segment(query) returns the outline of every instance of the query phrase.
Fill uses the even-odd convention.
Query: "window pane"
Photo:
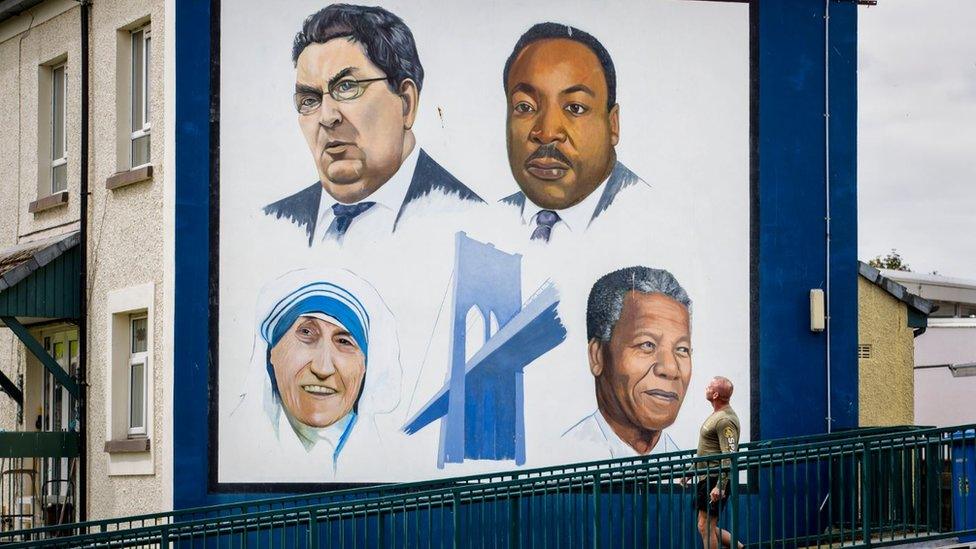
[[[63,66],[53,69],[52,74],[53,79],[52,86],[52,160],[60,159],[65,157],[64,107],[65,101],[65,76],[64,67]]]
[[[131,334],[132,338],[131,349],[131,353],[147,352],[147,318],[141,318],[133,319],[131,323]]]
[[[144,420],[145,382],[144,378],[145,368],[145,363],[136,363],[131,365],[130,390],[130,410],[129,425],[130,429],[141,428],[145,428]]]
[[[131,161],[132,167],[148,164],[150,160],[150,135],[147,134],[132,140],[131,155]]]
[[[143,41],[143,34],[141,30],[132,34],[132,92],[131,103],[132,107],[131,116],[131,128],[133,131],[142,129],[144,108],[143,101],[143,64],[144,60]]]
[[[144,122],[149,122],[151,109],[150,79],[151,63],[151,37],[147,36],[144,43],[145,44],[144,59],[144,81],[143,85],[145,90],[144,97],[145,108],[144,109]]]
[[[67,189],[67,164],[61,164],[52,168],[52,193],[62,191]]]

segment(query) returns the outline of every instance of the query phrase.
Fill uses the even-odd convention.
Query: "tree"
[[[901,271],[910,271],[910,267],[903,259],[896,249],[892,248],[890,252],[883,257],[879,255],[869,261],[869,266],[880,269],[887,269]]]

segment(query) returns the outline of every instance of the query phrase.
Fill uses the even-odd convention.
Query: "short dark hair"
[[[627,292],[634,291],[647,294],[658,293],[672,299],[684,307],[688,312],[690,320],[692,303],[687,293],[671,273],[665,270],[639,266],[635,266],[614,271],[603,276],[594,284],[588,297],[586,316],[587,328],[587,340],[610,341],[613,329],[620,317],[622,311],[624,298]]]
[[[411,31],[399,17],[382,8],[341,4],[333,4],[305,18],[301,31],[295,35],[292,52],[293,63],[297,65],[298,57],[309,44],[324,43],[336,38],[346,37],[362,44],[370,61],[386,73],[390,83],[397,89],[405,79],[412,79],[416,84],[418,91],[422,88],[424,73]]]
[[[572,26],[550,22],[545,22],[534,25],[520,37],[504,66],[503,79],[503,88],[507,88],[507,80],[512,65],[516,57],[528,46],[537,41],[548,39],[568,39],[582,44],[589,48],[597,57],[602,67],[608,91],[607,109],[612,108],[616,103],[616,77],[614,65],[609,53],[599,40],[588,33]]]

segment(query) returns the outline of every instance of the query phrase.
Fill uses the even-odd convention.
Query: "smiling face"
[[[511,171],[525,195],[537,205],[551,209],[563,209],[581,202],[611,173],[616,158],[614,149],[619,137],[619,108],[615,104],[608,110],[608,89],[603,69],[595,53],[583,44],[567,39],[547,39],[533,42],[520,52],[512,64],[506,81],[507,107],[507,145]]]
[[[596,378],[597,401],[602,412],[616,423],[630,425],[646,431],[660,431],[675,422],[689,383],[692,369],[689,315],[686,308],[673,299],[658,293],[628,292],[624,298],[620,318],[613,328],[610,341],[605,343],[595,339],[590,342],[590,356],[591,370]]]
[[[338,101],[329,95],[329,89],[346,93],[355,86],[355,82],[388,77],[370,61],[362,45],[344,36],[322,43],[309,44],[298,57],[296,69],[296,104],[311,105],[317,97],[322,104],[308,114],[298,114],[298,121],[316,165],[323,188],[339,202],[354,203],[370,195],[394,175],[415,144],[410,130],[415,119],[418,92],[413,80],[405,80],[396,91],[385,81],[363,82],[364,92],[353,99]]]
[[[346,329],[327,321],[309,317],[299,317],[288,331],[272,349],[271,360],[280,397],[283,405],[294,418],[306,425],[319,428],[334,424],[350,412],[358,398],[365,376],[365,356],[357,343]]]

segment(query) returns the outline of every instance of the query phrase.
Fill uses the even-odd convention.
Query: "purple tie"
[[[340,241],[355,218],[375,205],[375,202],[361,202],[356,204],[348,205],[337,203],[332,206],[335,217],[326,232],[326,239],[331,238]]]
[[[531,240],[541,239],[545,242],[549,241],[551,235],[552,227],[560,220],[560,216],[555,211],[549,210],[542,210],[535,215],[537,226],[531,236]]]

